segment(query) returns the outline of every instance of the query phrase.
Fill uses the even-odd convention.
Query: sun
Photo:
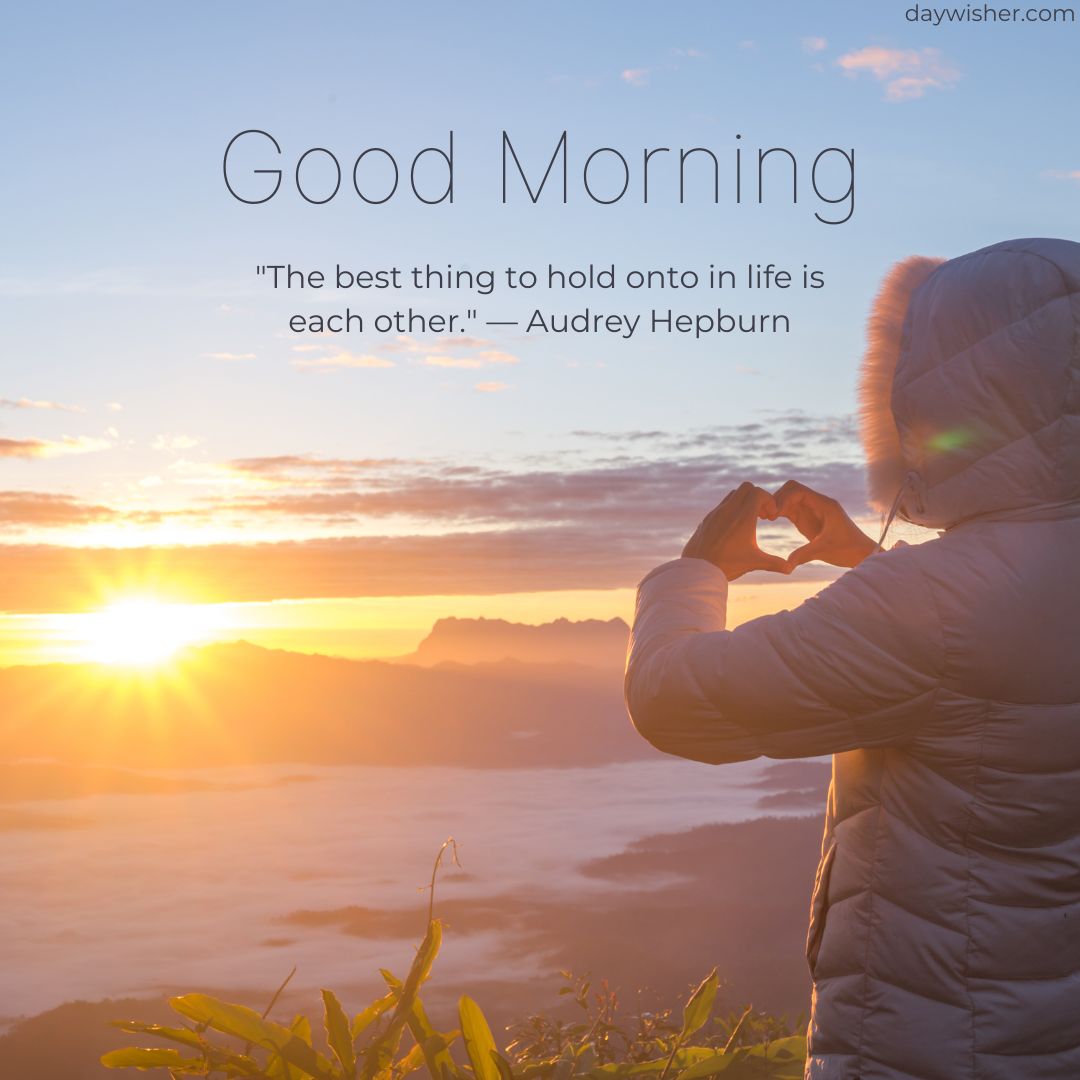
[[[212,606],[168,603],[147,597],[129,597],[117,601],[106,608],[80,617],[80,624],[76,632],[80,644],[78,651],[84,660],[118,666],[145,667],[163,663],[184,647],[211,638],[217,626],[218,618]]]

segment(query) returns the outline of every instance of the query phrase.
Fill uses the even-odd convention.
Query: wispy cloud
[[[1041,175],[1048,178],[1059,180],[1080,182],[1080,169],[1063,170],[1061,169],[1047,169],[1042,171]]]
[[[297,369],[323,372],[344,369],[384,369],[396,366],[394,361],[372,354],[355,354],[344,349],[327,355],[312,355],[305,358],[295,358],[291,364]]]
[[[246,600],[294,597],[450,594],[630,586],[652,565],[676,551],[700,518],[730,489],[746,478],[773,489],[792,477],[835,496],[857,516],[867,511],[853,418],[777,410],[738,424],[690,430],[578,431],[566,450],[510,462],[378,458],[336,458],[295,452],[197,465],[174,462],[169,476],[191,475],[204,491],[173,506],[99,505],[61,494],[12,492],[0,495],[0,528],[48,535],[99,523],[138,535],[137,527],[213,525],[215,537],[261,535],[284,539],[260,543],[242,541],[171,548],[152,541],[123,550],[5,543],[5,574],[0,575],[0,609],[41,611],[68,608],[111,582],[144,572],[193,600]],[[797,542],[789,528],[771,524],[761,530],[764,545],[781,552]]]
[[[502,392],[508,389],[508,384],[498,381],[483,381],[475,384],[474,388],[477,392],[489,394]]]
[[[230,362],[247,361],[256,359],[258,355],[253,352],[238,353],[225,351],[219,352],[207,352],[202,354],[204,358],[212,359],[225,362]]]
[[[411,362],[434,368],[474,370],[490,365],[507,365],[520,363],[519,357],[497,347],[488,339],[468,336],[442,337],[423,342],[405,334],[394,339],[377,345],[374,352],[358,356],[346,351],[335,351],[336,347],[315,342],[305,342],[292,346],[292,351],[300,355],[291,361],[296,369],[324,371],[339,368],[382,368],[395,366],[395,361],[385,355],[405,354],[417,358]]]
[[[399,335],[396,339],[381,346],[381,351],[389,352],[424,353],[439,353],[460,350],[480,349],[492,346],[493,342],[488,339],[466,336],[445,336],[436,338],[430,341],[420,341],[408,335]]]
[[[521,362],[517,356],[498,349],[483,349],[474,354],[466,356],[455,356],[444,354],[431,355],[424,358],[422,362],[425,366],[470,369],[475,369],[490,365],[513,365]]]
[[[60,457],[101,451],[110,448],[113,444],[107,439],[85,436],[63,436],[60,440],[18,439],[0,438],[0,458],[35,459]]]
[[[87,503],[71,495],[31,491],[2,491],[0,495],[0,523],[6,527],[27,528],[72,527],[114,520],[122,516],[117,510],[106,506]]]
[[[801,39],[801,46],[803,51],[807,53],[814,54],[824,51],[828,45],[827,38],[820,36],[806,36]]]
[[[81,406],[69,405],[49,400],[39,400],[24,398],[12,399],[0,398],[0,408],[27,410],[60,411],[71,413],[81,413],[85,411]]]
[[[622,70],[620,78],[626,83],[635,87],[642,87],[647,84],[650,72],[649,68],[640,67],[638,68],[629,68]]]
[[[176,453],[199,446],[200,439],[188,435],[180,434],[173,435],[159,434],[153,441],[152,446],[154,450],[170,453]]]
[[[894,49],[874,45],[847,53],[837,59],[836,64],[847,74],[853,77],[865,72],[884,85],[886,101],[898,102],[922,98],[928,91],[951,88],[960,78],[960,71],[943,58],[937,48],[907,49]]]

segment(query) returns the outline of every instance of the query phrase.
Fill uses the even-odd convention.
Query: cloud
[[[647,84],[650,71],[648,68],[627,68],[622,71],[620,76],[623,81],[632,86],[638,87],[642,87]]]
[[[421,342],[408,335],[399,335],[395,340],[381,346],[382,351],[389,352],[430,353],[441,353],[454,350],[474,350],[492,346],[493,342],[488,339],[466,336],[445,336],[436,338],[429,342]]]
[[[245,361],[253,360],[257,358],[257,354],[251,352],[241,353],[225,352],[207,352],[202,354],[203,357],[220,361],[228,362]]]
[[[942,57],[937,48],[907,49],[892,49],[880,46],[869,46],[840,56],[836,63],[845,73],[853,77],[865,71],[885,86],[885,100],[897,102],[922,98],[928,90],[949,88],[959,80],[960,72]]]
[[[108,411],[115,412],[121,412],[124,408],[122,404],[116,401],[107,403],[106,408]]]
[[[64,404],[48,400],[38,400],[23,398],[16,399],[0,398],[0,408],[27,410],[60,411],[71,413],[81,413],[85,411],[82,407]]]
[[[804,52],[812,54],[824,51],[828,45],[827,38],[820,36],[806,36],[801,39],[801,47]]]
[[[867,508],[853,416],[818,416],[784,410],[744,424],[673,433],[657,430],[618,432],[576,431],[573,436],[596,444],[602,454],[593,457],[586,446],[532,464],[498,468],[470,463],[378,458],[326,459],[308,454],[234,460],[225,467],[266,481],[275,491],[229,497],[228,503],[212,503],[206,511],[217,521],[231,513],[242,519],[263,516],[361,522],[398,518],[449,528],[513,528],[561,523],[617,530],[626,537],[673,536],[696,522],[724,492],[748,477],[773,488],[792,476],[836,496],[857,514]]]
[[[454,357],[442,355],[426,356],[421,363],[426,366],[449,368],[474,369],[482,367],[484,362],[476,357]]]
[[[390,473],[422,467],[425,463],[421,461],[396,458],[324,458],[317,455],[298,454],[233,459],[219,468],[257,486],[268,487],[335,489],[350,487],[361,481],[370,482],[373,478],[385,482]]]
[[[793,477],[839,499],[855,516],[866,516],[864,473],[858,454],[854,418],[786,410],[762,413],[741,423],[689,430],[578,431],[561,452],[502,462],[363,457],[335,458],[302,453],[242,458],[216,464],[175,462],[169,474],[182,477],[185,467],[205,491],[172,508],[133,509],[85,504],[65,495],[11,493],[0,505],[0,521],[11,528],[80,526],[93,521],[131,529],[126,550],[4,544],[0,609],[44,611],[95,603],[116,583],[156,575],[167,593],[197,600],[245,600],[305,597],[452,594],[631,586],[653,565],[677,552],[693,528],[726,492],[747,478],[772,490]],[[139,525],[213,525],[215,535],[294,537],[277,542],[139,546]],[[762,525],[762,544],[781,553],[797,543],[789,526]]]
[[[112,444],[109,440],[85,436],[76,437],[64,436],[60,440],[16,439],[0,438],[0,458],[17,458],[26,459],[49,458],[95,452],[110,448]]]
[[[1065,170],[1057,169],[1047,169],[1042,171],[1041,175],[1048,178],[1069,181],[1080,182],[1080,169]]]
[[[429,355],[424,358],[422,363],[427,366],[451,368],[475,369],[490,365],[506,364],[511,365],[521,363],[518,357],[504,351],[496,349],[483,349],[474,355],[457,357],[444,354]]]
[[[495,346],[492,340],[468,336],[445,336],[426,341],[420,341],[408,335],[399,335],[396,339],[376,345],[377,352],[358,356],[345,351],[334,352],[335,347],[313,342],[307,342],[292,346],[292,351],[305,355],[293,359],[292,365],[299,370],[327,371],[337,368],[382,368],[395,366],[395,362],[381,354],[402,353],[419,357],[417,362],[424,366],[446,369],[474,370],[488,365],[520,363],[518,357]]]
[[[174,453],[193,448],[199,445],[200,439],[183,434],[171,435],[159,434],[152,443],[152,448],[158,451]]]
[[[292,365],[299,370],[328,371],[340,369],[382,369],[396,366],[394,361],[371,354],[355,354],[345,350],[333,354],[293,360]]]
[[[483,381],[475,384],[474,389],[478,392],[488,394],[501,392],[508,389],[508,384],[498,381]]]
[[[73,496],[62,494],[27,491],[1,491],[0,496],[0,525],[19,528],[36,527],[78,526],[113,520],[120,516],[116,510],[105,506],[87,503]]]

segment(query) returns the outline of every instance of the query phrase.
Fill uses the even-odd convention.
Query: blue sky
[[[0,439],[44,446],[0,457],[1,489],[34,497],[7,503],[4,541],[133,544],[149,539],[429,534],[523,522],[465,508],[428,517],[407,495],[421,462],[525,473],[585,468],[614,459],[677,466],[692,449],[570,435],[571,431],[689,433],[717,427],[718,486],[734,476],[742,459],[753,478],[792,458],[774,448],[768,462],[742,445],[739,427],[794,410],[819,419],[827,438],[795,445],[809,466],[839,461],[846,495],[856,499],[854,446],[832,437],[851,411],[866,307],[887,265],[910,252],[951,255],[1016,235],[1077,236],[1080,156],[1075,130],[1077,24],[928,26],[906,22],[904,0],[877,3],[195,4],[24,5],[10,13],[0,53],[5,168],[0,176],[0,301],[3,311]],[[825,290],[762,298],[761,307],[791,314],[790,336],[693,339],[681,337],[534,339],[486,328],[487,345],[456,356],[502,358],[476,368],[427,365],[439,343],[350,338],[320,352],[297,353],[285,325],[289,313],[343,306],[341,298],[274,295],[253,271],[258,262],[379,267],[428,261],[476,268],[597,263],[642,267],[810,263],[826,272]],[[648,146],[709,146],[728,162],[738,132],[749,147],[789,146],[806,163],[824,146],[855,147],[858,183],[852,220],[832,228],[813,220],[815,206],[640,203],[636,174],[627,200],[610,208],[590,202],[573,186],[569,205],[499,205],[499,138],[503,128],[538,162],[567,128],[572,171],[599,145],[615,146],[634,159]],[[365,206],[346,186],[332,204],[311,207],[286,188],[265,206],[241,206],[224,189],[220,158],[231,136],[253,126],[273,133],[291,163],[310,146],[331,147],[348,167],[359,150],[379,144],[407,158],[456,132],[456,203],[428,208],[401,194],[384,206]],[[356,489],[361,460],[407,461],[408,482],[393,486],[409,509],[373,518],[367,509],[320,516],[292,506],[225,527],[221,513],[165,526],[155,515],[267,489],[269,465],[254,488],[227,463],[306,455],[302,473],[274,474],[273,488],[296,496]],[[565,310],[711,309],[712,297],[596,293],[554,303],[536,291],[535,306]],[[340,351],[381,357],[391,366],[321,371],[298,364]],[[498,296],[475,303],[495,319],[532,308],[534,302]],[[471,301],[402,295],[393,299],[425,309],[460,310]],[[387,298],[351,295],[352,308],[370,312]],[[336,470],[311,466],[322,459],[351,463]],[[747,296],[722,302],[755,310]]]

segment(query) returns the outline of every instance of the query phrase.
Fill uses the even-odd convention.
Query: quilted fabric
[[[1080,245],[1052,239],[1003,243],[941,264],[912,291],[896,345],[890,409],[874,423],[894,425],[900,458],[878,474],[903,478],[902,515],[945,531],[935,540],[874,555],[798,608],[725,630],[727,583],[721,571],[703,560],[678,559],[653,571],[641,584],[626,676],[628,710],[641,733],[663,751],[711,763],[835,754],[819,873],[814,885],[806,953],[815,982],[807,1075],[812,1080],[1070,1080],[1080,1072]]]

